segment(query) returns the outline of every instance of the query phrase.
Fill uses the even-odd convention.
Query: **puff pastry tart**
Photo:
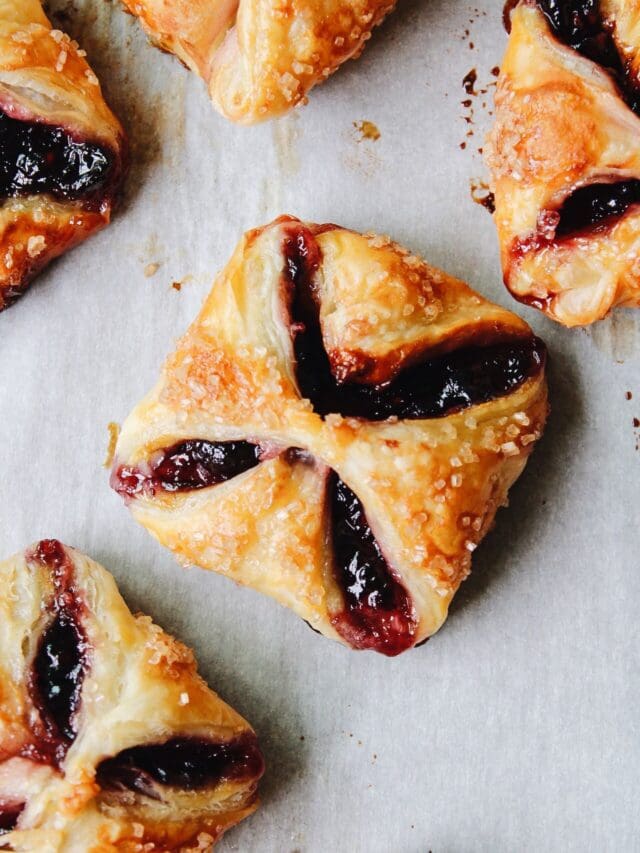
[[[38,0],[0,0],[0,310],[6,307],[22,292],[34,275],[53,259],[108,224],[122,174],[125,143],[122,128],[105,103],[97,80],[77,44],[59,30],[53,30]]]
[[[638,0],[522,0],[510,14],[511,34],[498,85],[496,100],[496,123],[486,149],[495,197],[496,218],[506,284],[516,298],[537,308],[567,326],[587,324],[604,317],[614,306],[640,306],[640,4]]]
[[[136,519],[185,564],[195,563],[269,594],[298,613],[316,630],[353,647],[395,655],[432,635],[444,621],[451,598],[470,569],[471,554],[489,527],[542,431],[547,412],[544,347],[523,321],[384,238],[284,218],[246,235],[218,279],[199,316],[165,366],[159,383],[126,420],[118,443],[111,485],[124,497]]]
[[[142,615],[132,616],[121,597],[111,576],[92,560],[54,540],[45,540],[0,565],[0,849],[27,853],[133,853],[137,851],[209,851],[219,836],[256,808],[256,784],[264,768],[254,732],[244,720],[211,691],[197,673],[192,653]]]
[[[125,7],[140,19],[145,30],[158,46],[177,55],[185,65],[203,78],[216,109],[233,121],[250,124],[281,115],[305,99],[310,89],[325,79],[345,61],[359,55],[372,31],[393,8],[395,0],[123,0]]]

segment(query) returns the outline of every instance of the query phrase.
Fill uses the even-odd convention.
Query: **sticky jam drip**
[[[331,413],[380,422],[394,416],[404,420],[441,417],[510,393],[539,371],[544,364],[545,348],[541,341],[532,337],[516,339],[488,346],[463,348],[439,357],[428,359],[404,370],[390,382],[375,385],[349,381],[341,383],[334,377],[329,357],[324,346],[319,316],[318,296],[313,279],[320,262],[319,248],[310,233],[302,230],[287,236],[284,242],[285,278],[291,287],[290,313],[296,363],[296,376],[300,393],[312,402],[315,411],[323,417]]]
[[[257,782],[264,772],[264,762],[255,734],[249,732],[225,743],[215,743],[202,738],[190,737],[175,738],[164,743],[133,747],[125,750],[114,757],[103,760],[97,768],[96,780],[103,790],[130,790],[156,798],[160,795],[154,789],[153,783],[189,790],[195,790],[216,785],[224,781]]]
[[[612,75],[629,107],[640,115],[640,93],[636,79],[630,74],[627,65],[623,60],[613,37],[611,25],[603,18],[600,0],[537,0],[538,5],[558,39],[584,56],[598,64]]]
[[[115,160],[109,151],[95,143],[75,139],[61,128],[41,123],[18,120],[0,112],[0,196],[4,198],[38,194],[48,194],[59,200],[87,200],[96,195],[109,181]]]
[[[52,608],[54,617],[41,636],[29,680],[29,691],[33,702],[39,713],[41,723],[34,732],[35,742],[25,747],[25,756],[42,761],[60,763],[77,735],[76,720],[81,701],[82,684],[88,665],[88,645],[80,620],[81,604],[74,588],[73,566],[63,546],[56,540],[42,540],[30,554],[30,558],[49,568],[53,576],[55,592]]]
[[[111,481],[112,486],[122,497],[131,498],[142,493],[153,494],[158,490],[173,492],[195,490],[218,484],[238,476],[258,465],[261,457],[261,446],[246,441],[214,442],[195,439],[181,442],[160,451],[151,462],[147,473],[130,466],[121,466],[115,469]]]
[[[343,594],[344,610],[332,617],[332,623],[338,632],[353,648],[374,650],[388,656],[396,656],[410,647],[415,643],[416,618],[408,592],[394,575],[382,552],[369,524],[362,504],[356,494],[332,471],[329,480],[329,491],[334,568],[334,577]]]

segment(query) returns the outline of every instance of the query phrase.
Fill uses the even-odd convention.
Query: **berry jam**
[[[556,237],[564,237],[600,224],[607,224],[609,220],[622,217],[632,206],[640,204],[640,180],[633,180],[611,183],[597,183],[580,188],[565,200],[559,212],[560,217],[556,231]]]
[[[53,618],[41,636],[29,679],[29,694],[39,713],[39,722],[34,728],[34,742],[26,746],[23,752],[25,756],[40,761],[60,763],[76,736],[75,722],[80,705],[83,680],[88,667],[88,645],[81,624],[81,616],[84,606],[78,596],[74,586],[73,564],[61,543],[56,540],[43,540],[28,554],[28,558],[51,570],[55,593],[51,607]]]
[[[61,128],[41,123],[22,121],[0,112],[0,196],[4,198],[40,194],[48,194],[59,200],[84,200],[98,193],[109,180],[114,162],[113,156],[104,148],[95,143],[75,139]]]
[[[344,610],[331,618],[332,624],[354,649],[372,649],[389,656],[400,654],[415,643],[416,618],[408,592],[394,576],[369,525],[362,503],[342,480],[333,471],[329,478],[332,541],[334,560],[334,577],[343,594]]]
[[[314,278],[320,262],[319,248],[309,232],[301,228],[299,233],[289,235],[284,242],[285,278],[292,290],[290,304],[298,386],[301,394],[312,402],[315,411],[323,417],[331,413],[374,421],[382,421],[394,416],[404,420],[441,417],[510,393],[543,367],[546,349],[540,340],[529,337],[482,347],[466,347],[405,369],[391,381],[380,385],[365,384],[352,381],[341,383],[335,379],[323,341]]]
[[[163,744],[146,745],[126,749],[113,758],[105,759],[97,768],[96,779],[101,788],[108,790],[129,789],[148,796],[154,782],[187,790],[194,790],[216,785],[223,781],[257,781],[264,773],[264,762],[254,733],[247,733],[227,743],[216,743],[196,737],[175,738]]]
[[[130,498],[142,493],[154,494],[157,489],[173,492],[199,489],[218,484],[233,478],[258,465],[260,461],[261,447],[247,441],[213,442],[194,439],[181,442],[161,451],[150,465],[150,473],[146,475],[136,468],[122,466],[113,472],[111,486],[123,497]]]
[[[33,686],[37,696],[37,705],[51,735],[72,743],[76,735],[73,722],[80,704],[82,685],[86,664],[84,651],[85,643],[72,614],[66,610],[62,610],[43,634],[34,663]]]

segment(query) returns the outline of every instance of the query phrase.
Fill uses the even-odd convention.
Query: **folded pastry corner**
[[[198,674],[192,652],[163,631],[145,615],[131,615],[108,572],[83,554],[54,540],[44,540],[0,565],[0,849],[25,853],[63,853],[209,850],[225,831],[256,810],[257,783],[263,771],[263,761],[255,734],[247,722],[210,690]]]
[[[576,0],[561,3],[554,0],[523,0],[511,5],[509,42],[501,69],[496,96],[496,121],[485,149],[495,200],[495,213],[505,281],[512,294],[522,302],[534,306],[566,326],[586,325],[604,317],[616,306],[640,306],[640,28],[640,2],[636,0]]]
[[[215,284],[201,312],[163,368],[159,382],[126,420],[116,450],[111,482],[138,521],[185,564],[197,564],[266,593],[292,609],[318,631],[353,648],[395,655],[430,637],[444,623],[450,601],[470,569],[472,553],[490,527],[543,430],[547,414],[544,345],[524,322],[384,237],[358,234],[334,225],[319,226],[283,216],[271,224],[246,234]]]
[[[304,100],[312,87],[325,79],[344,62],[359,55],[374,28],[393,8],[395,0],[236,0],[177,0],[171,4],[163,0],[123,0],[125,7],[140,20],[151,40],[160,47],[177,55],[186,66],[204,79],[216,110],[235,122],[250,124],[282,115]]]
[[[34,276],[53,260],[108,224],[126,166],[126,142],[122,127],[106,105],[98,81],[79,46],[60,30],[53,29],[38,0],[5,0],[0,3],[0,311],[21,295]]]

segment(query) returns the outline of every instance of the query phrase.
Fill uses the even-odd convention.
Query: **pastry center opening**
[[[329,492],[334,578],[342,592],[344,604],[343,612],[333,615],[331,621],[338,632],[353,648],[372,649],[390,656],[397,655],[413,645],[416,628],[416,620],[409,593],[394,575],[371,529],[362,504],[353,491],[332,471],[329,477]]]
[[[94,143],[74,139],[61,128],[41,123],[18,120],[0,112],[0,196],[4,198],[41,194],[48,194],[59,200],[84,200],[97,193],[109,180],[113,165],[113,156],[104,148]]]
[[[132,497],[144,492],[154,494],[158,489],[170,492],[194,490],[218,484],[233,478],[258,465],[261,460],[262,447],[246,441],[213,442],[197,439],[191,439],[176,444],[160,451],[150,462],[147,471],[128,466],[117,467],[112,477],[112,487],[124,497]]]
[[[215,743],[198,737],[178,737],[161,744],[154,744],[134,747],[124,750],[114,757],[103,760],[97,768],[96,779],[102,790],[130,790],[153,797],[153,783],[193,790],[216,785],[223,781],[257,781],[264,773],[264,762],[254,733],[246,733],[226,743]]]
[[[303,229],[286,237],[283,248],[285,260],[284,275],[290,291],[291,330],[296,361],[296,378],[301,395],[311,401],[315,411],[323,417],[331,413],[379,422],[388,418],[413,419],[442,417],[510,393],[539,371],[544,364],[544,344],[533,337],[516,338],[487,346],[469,346],[406,368],[390,382],[375,385],[352,381],[338,382],[333,373],[329,357],[323,344],[318,299],[313,279],[320,263],[320,252],[312,235]]]

